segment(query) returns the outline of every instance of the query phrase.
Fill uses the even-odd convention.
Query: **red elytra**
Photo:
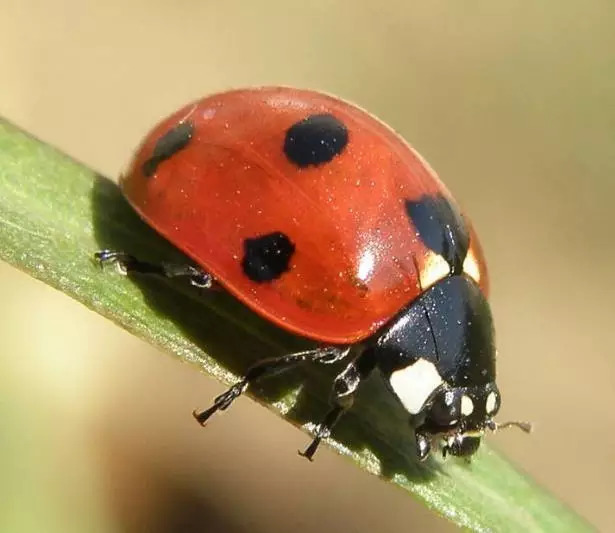
[[[258,313],[287,330],[326,343],[345,344],[359,341],[369,336],[427,288],[450,273],[449,264],[425,245],[405,208],[405,202],[426,195],[441,195],[456,209],[455,200],[426,162],[396,133],[369,113],[344,101],[314,91],[275,87],[236,90],[210,96],[184,107],[157,125],[142,143],[120,185],[129,202],[147,223],[216,278],[217,282]],[[290,128],[311,116],[332,116],[346,128],[347,143],[325,163],[299,165],[284,152]],[[259,282],[247,276],[243,264],[247,240],[278,232],[291,240],[294,249],[286,270],[274,279]],[[488,278],[480,244],[467,218],[470,240],[464,270],[488,293]],[[185,127],[184,138],[169,141],[169,133]]]

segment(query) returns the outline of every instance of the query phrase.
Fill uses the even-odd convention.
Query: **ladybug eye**
[[[430,419],[439,426],[450,426],[458,422],[460,415],[460,398],[451,391],[447,391],[442,394],[439,394],[435,399],[430,411]]]

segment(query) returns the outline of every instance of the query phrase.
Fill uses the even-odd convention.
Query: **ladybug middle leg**
[[[211,275],[205,271],[197,267],[188,264],[160,263],[159,264],[142,261],[131,255],[123,252],[110,250],[102,250],[94,254],[94,258],[102,265],[107,263],[117,265],[121,272],[127,275],[135,273],[159,276],[167,278],[172,278],[183,277],[188,278],[191,284],[200,288],[211,288],[213,284],[213,279]]]
[[[322,440],[330,437],[333,428],[345,411],[347,411],[353,404],[355,395],[361,382],[368,377],[376,365],[376,359],[372,350],[367,350],[363,352],[353,361],[335,378],[331,394],[331,402],[333,406],[325,416],[322,422],[317,426],[314,439],[307,448],[303,452],[299,451],[300,455],[312,461],[315,453]]]
[[[226,410],[232,403],[239,396],[255,381],[264,376],[271,376],[289,369],[301,363],[308,362],[315,362],[323,364],[332,364],[346,357],[351,349],[347,347],[334,347],[328,346],[290,354],[281,357],[264,359],[250,367],[243,378],[214,400],[214,404],[209,408],[201,412],[195,410],[193,414],[196,420],[202,425],[218,410]]]

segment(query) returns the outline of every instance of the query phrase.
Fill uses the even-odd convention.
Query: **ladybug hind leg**
[[[240,396],[247,389],[250,384],[263,377],[270,376],[283,372],[299,364],[309,362],[315,362],[323,364],[331,364],[341,360],[349,354],[351,348],[343,347],[320,347],[315,349],[290,354],[280,357],[261,360],[248,369],[244,377],[215,399],[211,407],[201,412],[196,411],[192,412],[196,420],[203,426],[217,410],[226,410],[236,398]]]
[[[153,263],[142,261],[131,255],[123,252],[110,250],[102,250],[94,254],[94,258],[101,266],[107,264],[113,264],[117,266],[121,273],[126,275],[135,274],[139,274],[152,275],[167,278],[187,278],[192,285],[201,288],[211,288],[213,283],[213,279],[211,275],[205,271],[197,267],[187,264],[163,263]]]

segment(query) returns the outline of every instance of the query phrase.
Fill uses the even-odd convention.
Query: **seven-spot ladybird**
[[[468,457],[477,451],[484,431],[512,424],[529,431],[526,423],[495,424],[493,418],[500,408],[500,394],[495,381],[495,355],[493,321],[487,298],[488,280],[482,248],[470,223],[430,166],[396,133],[369,113],[337,98],[309,90],[269,87],[236,90],[210,96],[184,107],[156,126],[143,142],[119,185],[139,216],[199,265],[152,265],[124,253],[105,250],[96,255],[101,262],[116,262],[124,272],[187,277],[195,286],[210,287],[213,280],[258,313],[283,328],[318,342],[321,347],[260,362],[250,368],[244,378],[215,400],[212,407],[194,416],[202,425],[215,411],[226,409],[254,380],[304,362],[331,363],[348,358],[348,366],[334,379],[331,409],[317,427],[315,439],[302,454],[311,459],[322,439],[327,438],[338,419],[348,409],[361,382],[376,368],[410,417],[416,436],[416,453],[421,460],[428,456],[434,439],[445,453]]]

